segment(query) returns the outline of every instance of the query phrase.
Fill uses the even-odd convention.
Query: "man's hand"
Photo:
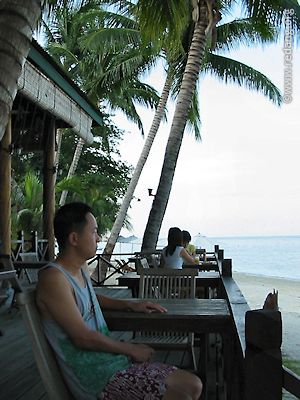
[[[135,312],[142,312],[146,313],[157,312],[163,313],[167,312],[167,309],[163,307],[159,304],[148,301],[141,301],[139,302],[130,302],[130,309]]]
[[[142,344],[129,344],[130,348],[130,351],[129,356],[133,361],[138,362],[145,362],[150,361],[150,360],[154,353],[154,349],[146,345]]]

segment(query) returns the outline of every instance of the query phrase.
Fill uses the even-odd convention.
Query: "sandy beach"
[[[282,314],[283,328],[283,341],[282,350],[283,354],[289,358],[300,361],[300,281],[296,281],[278,278],[258,276],[234,272],[233,277],[244,295],[251,309],[261,308],[265,299],[266,295],[274,289],[278,290],[278,298],[279,308]]]

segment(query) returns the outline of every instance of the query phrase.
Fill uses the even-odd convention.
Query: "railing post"
[[[224,257],[224,251],[223,249],[219,249],[217,253],[217,260],[219,261],[223,261]]]
[[[221,272],[222,276],[232,277],[232,260],[230,259],[223,259],[222,264],[221,263],[222,267]]]
[[[214,250],[216,256],[217,254],[219,249],[219,245],[214,245]]]
[[[246,311],[245,329],[246,339],[245,372],[245,400],[264,400],[268,399],[277,400],[282,400],[282,391],[283,381],[281,348],[282,338],[282,326],[281,313],[274,310],[263,309],[259,310]]]
[[[30,241],[31,245],[30,250],[31,252],[35,252],[38,253],[37,244],[37,231],[31,231],[30,234]]]

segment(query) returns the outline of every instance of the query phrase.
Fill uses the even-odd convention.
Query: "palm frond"
[[[247,45],[245,46],[263,44],[273,42],[277,38],[279,34],[279,30],[269,24],[264,26],[263,29],[258,31],[249,18],[245,18],[243,19],[237,19],[221,25],[217,27],[217,39],[215,47],[215,51],[222,50],[231,50],[239,48],[242,45]]]
[[[208,54],[205,64],[203,65],[202,72],[209,73],[218,77],[226,83],[234,83],[247,88],[261,93],[274,103],[278,105],[282,104],[282,97],[280,92],[276,86],[263,74],[251,67],[235,60],[214,54]]]
[[[129,45],[137,47],[141,44],[140,32],[136,29],[120,28],[103,28],[98,30],[90,32],[80,39],[80,47],[83,49],[88,49],[99,52],[100,48],[102,53],[109,52],[117,53],[119,51],[124,51],[124,46],[128,47]]]
[[[199,95],[198,88],[196,88],[196,89],[193,96],[190,109],[188,115],[187,127],[188,131],[189,131],[193,132],[194,136],[194,137],[197,141],[201,141],[202,140],[200,131],[201,129],[200,111],[199,102]]]
[[[155,0],[139,0],[137,4],[137,9],[136,11],[143,39],[147,42],[154,42],[167,36],[168,43],[172,43],[177,45],[181,45],[181,40],[182,34],[190,18],[190,2],[185,0],[171,0],[167,1]]]
[[[254,25],[261,26],[266,24],[270,24],[275,27],[279,28],[284,26],[288,9],[289,11],[289,17],[292,29],[295,33],[299,41],[300,38],[300,8],[299,4],[297,0],[250,0],[242,0],[242,6],[246,14],[246,16],[252,19]]]

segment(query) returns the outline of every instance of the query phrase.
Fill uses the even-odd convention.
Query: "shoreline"
[[[258,275],[237,272],[233,272],[233,277],[243,294],[251,309],[257,309],[262,308],[265,299],[268,293],[273,291],[273,289],[278,290],[278,305],[282,315],[283,333],[282,353],[289,358],[295,360],[300,361],[300,341],[299,337],[300,325],[300,281],[296,280]]]
[[[268,280],[268,281],[274,279],[275,281],[278,280],[283,280],[291,282],[295,282],[300,284],[300,279],[287,277],[283,276],[268,275],[251,273],[252,272],[248,272],[234,271],[233,269],[232,273],[236,276],[242,276],[247,275],[245,276],[260,278],[264,279],[264,278]]]

